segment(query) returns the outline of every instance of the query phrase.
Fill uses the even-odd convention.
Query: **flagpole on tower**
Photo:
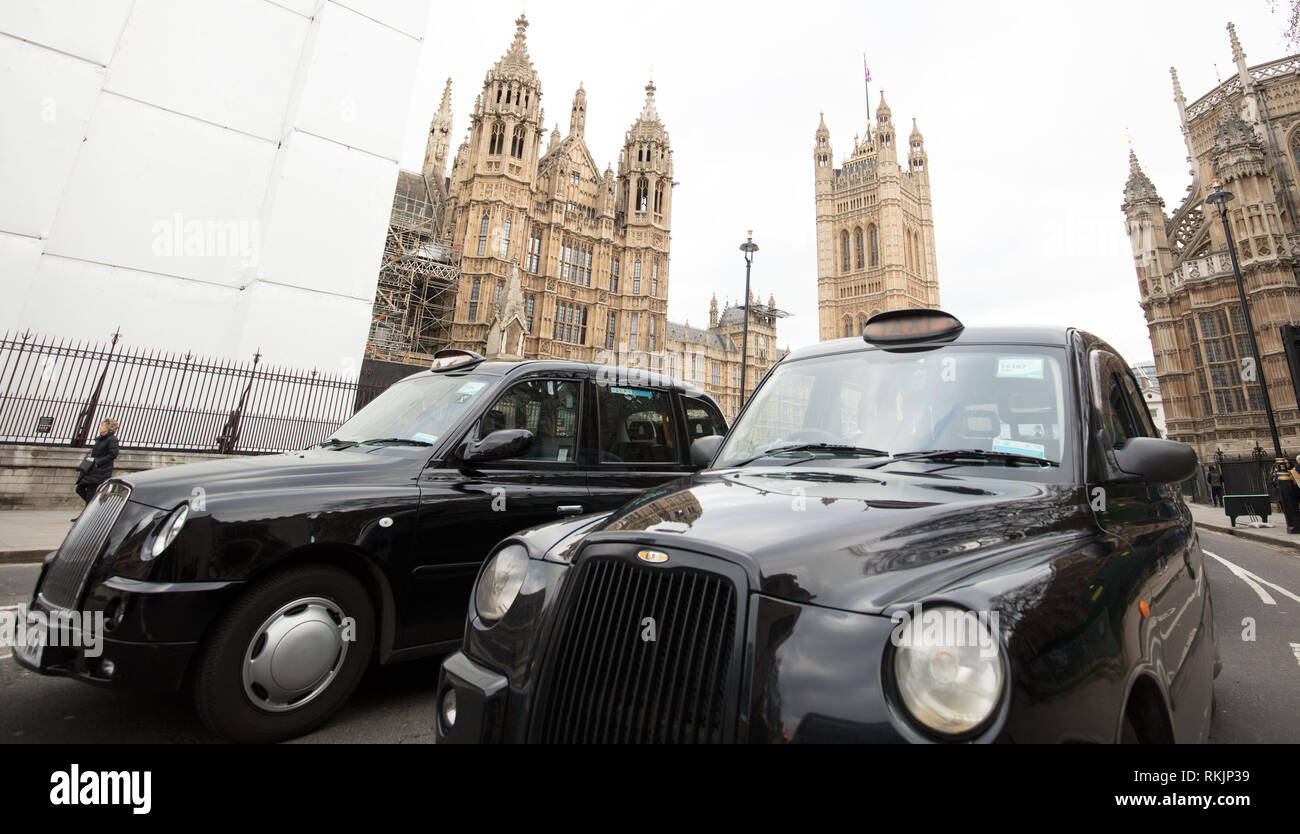
[[[868,131],[870,131],[871,119],[871,109],[869,89],[871,78],[866,58],[866,52],[863,53],[864,71],[864,80],[866,93],[867,115],[867,125]]]

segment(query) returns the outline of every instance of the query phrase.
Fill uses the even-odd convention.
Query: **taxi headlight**
[[[171,545],[185,524],[188,518],[189,508],[188,503],[181,503],[168,517],[154,538],[148,552],[151,558],[157,558]]]
[[[990,630],[986,621],[973,612],[952,607],[931,607],[923,610],[919,617],[909,617],[894,631],[893,674],[902,703],[913,718],[923,726],[945,735],[958,736],[972,732],[988,721],[1000,703],[1006,683],[1002,653],[996,629]]]
[[[512,606],[527,574],[529,559],[526,549],[518,544],[510,544],[499,550],[488,562],[480,575],[474,594],[475,608],[480,619],[489,624],[499,621]]]

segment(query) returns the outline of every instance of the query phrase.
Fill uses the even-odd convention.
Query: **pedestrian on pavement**
[[[1223,492],[1223,478],[1217,467],[1213,465],[1208,468],[1207,479],[1210,489],[1213,506],[1218,507],[1222,506]]]
[[[119,443],[116,433],[119,428],[118,422],[111,418],[105,418],[99,425],[99,434],[90,453],[78,467],[79,474],[76,486],[76,492],[87,504],[101,485],[112,477],[114,462],[119,452]]]
[[[1274,475],[1275,481],[1278,489],[1279,501],[1287,522],[1287,534],[1300,534],[1300,473],[1296,470],[1291,462],[1285,459],[1277,460]],[[1300,463],[1299,457],[1296,463]]]

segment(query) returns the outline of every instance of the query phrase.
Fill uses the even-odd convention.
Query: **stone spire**
[[[1179,114],[1180,122],[1186,134],[1187,128],[1186,99],[1175,67],[1171,66],[1170,69],[1174,93],[1174,98]]]
[[[656,86],[652,80],[648,82],[645,88],[647,94],[645,103],[638,120],[644,123],[660,123],[660,119],[656,109],[655,98]]]
[[[1187,158],[1190,167],[1189,172],[1195,180],[1196,173],[1195,156],[1192,145],[1186,107],[1186,99],[1175,67],[1171,66],[1170,70],[1172,81],[1175,101],[1178,111],[1181,130],[1184,136],[1185,144],[1188,153]]]
[[[516,33],[511,45],[505,54],[489,72],[488,80],[522,81],[541,89],[537,83],[538,77],[527,51],[526,38],[526,30],[529,24],[525,16],[521,14],[516,20]]]
[[[880,96],[880,102],[877,109],[877,122],[879,126],[889,125],[892,113],[885,100],[882,88]]]
[[[1140,167],[1138,159],[1135,153],[1131,148],[1130,153],[1130,175],[1125,188],[1125,202],[1122,208],[1127,212],[1134,206],[1140,203],[1154,203],[1160,206],[1164,205],[1153,183]]]
[[[1240,81],[1244,92],[1248,95],[1254,92],[1254,83],[1247,66],[1246,57],[1237,36],[1234,23],[1228,22],[1227,27],[1230,37],[1230,43],[1234,60],[1237,66]]]
[[[830,141],[830,133],[824,118],[824,111],[821,111],[819,125],[815,133],[814,150],[814,161],[818,178],[827,179],[831,176],[832,154],[832,149]]]
[[[913,173],[921,173],[926,170],[928,160],[924,145],[924,138],[917,125],[917,120],[913,116],[913,127],[909,138],[908,159],[908,170]]]
[[[570,135],[580,138],[584,137],[587,102],[587,98],[584,87],[581,82],[575,94],[571,114]]]
[[[894,127],[892,123],[892,112],[885,101],[882,89],[880,101],[877,110],[877,123],[875,131],[875,144],[882,161],[889,162],[896,162],[897,157],[896,152],[892,150],[894,146]],[[887,149],[891,149],[891,153],[887,155],[883,152]]]
[[[450,135],[452,127],[451,94],[452,79],[448,77],[444,90],[440,107],[431,124],[422,173],[431,184],[441,183],[446,176],[448,157],[450,150]]]

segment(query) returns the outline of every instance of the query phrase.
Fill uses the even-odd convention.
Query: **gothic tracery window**
[[[491,129],[491,135],[489,147],[489,155],[500,155],[504,147],[504,124],[500,122],[495,122]]]
[[[880,265],[879,246],[879,236],[877,227],[873,224],[868,227],[870,266],[874,268]]]
[[[864,249],[863,232],[861,227],[856,227],[854,233],[856,257],[856,268],[861,270],[864,266],[865,253]]]
[[[841,232],[842,264],[842,272],[848,273],[850,267],[850,250],[849,235],[847,230]]]

